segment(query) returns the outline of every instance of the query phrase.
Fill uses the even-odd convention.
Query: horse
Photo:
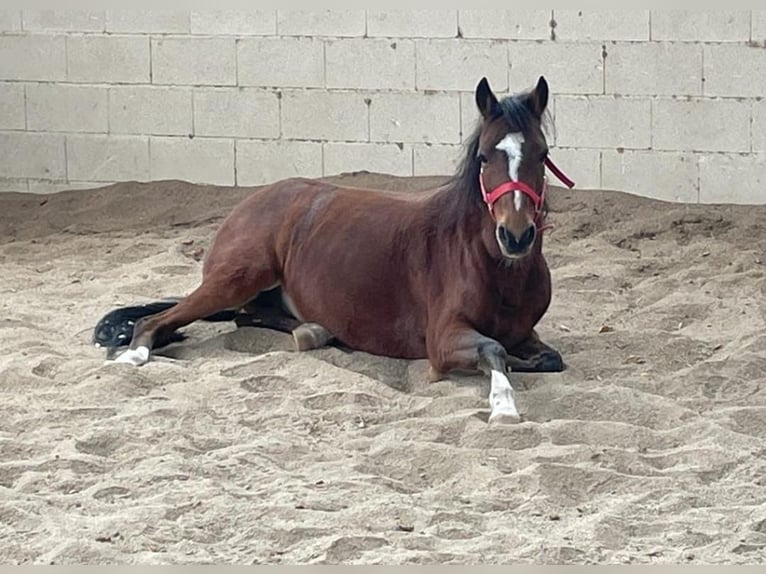
[[[491,374],[491,418],[519,421],[508,374],[514,372],[558,372],[566,368],[560,353],[542,341],[534,329],[551,304],[551,275],[542,251],[547,210],[545,166],[570,187],[574,185],[551,161],[544,132],[549,94],[548,82],[541,75],[533,88],[498,99],[485,77],[478,82],[474,95],[480,116],[455,173],[445,184],[424,194],[406,195],[340,186],[307,178],[290,178],[259,188],[237,205],[221,223],[203,265],[201,284],[186,297],[113,310],[100,321],[93,339],[104,347],[129,346],[115,361],[140,366],[149,360],[152,349],[183,338],[177,330],[197,320],[230,320],[293,332],[298,350],[306,350],[334,342],[353,350],[395,358],[428,360],[428,381],[435,382],[458,370]]]

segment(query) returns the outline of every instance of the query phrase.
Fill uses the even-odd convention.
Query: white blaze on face
[[[506,152],[508,160],[508,171],[510,179],[515,182],[519,181],[519,168],[523,158],[522,149],[522,145],[524,142],[524,135],[520,132],[507,134],[496,146],[496,149]],[[514,190],[514,206],[517,211],[521,210],[523,194],[518,190]]]

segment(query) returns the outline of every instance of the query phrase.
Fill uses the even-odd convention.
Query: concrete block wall
[[[553,90],[550,106],[555,124],[548,137],[555,160],[584,188],[618,189],[674,201],[766,203],[766,11],[415,10],[411,11],[156,11],[0,10],[0,190],[47,192],[127,180],[178,179],[228,185],[255,185],[294,175],[314,177],[356,170],[382,171],[398,175],[450,174],[477,119],[472,90],[483,75],[500,94],[529,87],[543,74]]]

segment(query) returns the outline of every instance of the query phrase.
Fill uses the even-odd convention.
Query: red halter
[[[513,191],[520,191],[529,197],[535,207],[535,221],[537,222],[542,209],[545,195],[547,188],[547,178],[544,178],[542,192],[539,194],[528,185],[520,181],[508,181],[501,184],[487,193],[483,179],[483,164],[479,178],[481,191],[483,198],[491,214],[493,214],[493,206],[502,196]],[[549,157],[546,157],[545,162],[546,167],[565,185],[570,188],[574,187],[574,182],[565,175],[554,163]]]

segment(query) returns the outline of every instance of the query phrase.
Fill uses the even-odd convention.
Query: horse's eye
[[[487,158],[483,153],[479,153],[477,157],[480,163],[487,163]]]

